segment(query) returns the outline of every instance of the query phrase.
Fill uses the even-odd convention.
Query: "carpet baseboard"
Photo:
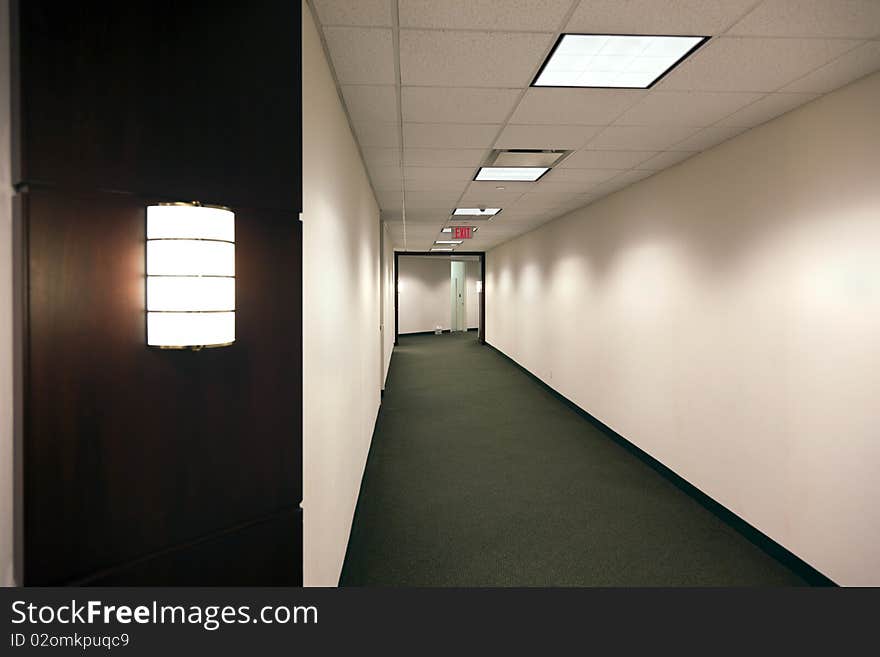
[[[435,334],[435,331],[431,330],[432,331],[420,331],[414,332],[400,333],[397,335],[404,336],[409,336],[428,335]],[[478,331],[478,328],[468,328],[467,331],[468,332]],[[442,332],[446,334],[451,333],[451,329],[443,329]]]
[[[554,389],[502,351],[486,341],[484,344],[509,361],[551,394],[571,408],[612,440],[638,458],[696,501],[722,521],[770,556],[787,567],[813,586],[834,587],[839,586],[828,577],[692,484],[655,458],[618,433],[575,403]]]

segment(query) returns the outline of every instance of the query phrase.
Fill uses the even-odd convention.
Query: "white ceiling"
[[[481,223],[475,238],[461,247],[470,250],[485,250],[642,179],[880,68],[880,0],[499,0],[310,0],[321,26],[340,89],[361,148],[382,213],[392,232],[395,247],[416,251],[429,249],[455,206],[503,207],[494,221]],[[650,90],[619,90],[532,88],[528,87],[559,35],[564,32],[595,33],[708,35],[712,39]],[[577,151],[536,183],[471,182],[478,166],[493,148],[549,148]]]

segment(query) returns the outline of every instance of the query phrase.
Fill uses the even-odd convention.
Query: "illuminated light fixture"
[[[456,208],[453,213],[453,215],[464,216],[493,216],[497,214],[501,211],[501,208]]]
[[[480,280],[476,281],[476,292],[478,293],[482,293],[482,281],[478,281]]]
[[[441,230],[442,233],[450,233],[452,232],[452,228],[450,227],[446,227]]]
[[[436,244],[459,245],[463,243],[463,240],[437,240],[433,243]]]
[[[549,169],[549,167],[497,167],[487,166],[480,168],[474,180],[477,181],[513,181],[534,182],[541,178]]]
[[[170,203],[147,207],[146,230],[146,284],[147,346],[171,349],[197,349],[231,345],[235,340],[235,250],[234,213],[226,208],[185,203]]]
[[[442,247],[434,247],[430,249],[433,252],[437,251],[440,252],[450,252],[454,250],[454,248]]]
[[[562,34],[532,83],[532,87],[584,87],[645,89],[651,87],[705,43],[710,38],[705,36],[673,36],[578,34]]]

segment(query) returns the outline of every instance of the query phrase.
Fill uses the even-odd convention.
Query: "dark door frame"
[[[395,336],[394,343],[396,347],[399,343],[399,260],[400,256],[425,256],[449,258],[456,256],[478,256],[480,263],[480,277],[482,288],[480,295],[479,318],[478,339],[481,344],[485,344],[485,298],[486,294],[485,275],[485,251],[462,251],[453,253],[441,252],[399,251],[394,251],[394,304]]]

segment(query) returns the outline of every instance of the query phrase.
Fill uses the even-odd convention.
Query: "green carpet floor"
[[[491,348],[478,344],[474,332],[463,334],[402,336],[394,354],[368,461],[341,579],[341,585],[392,586],[770,586],[805,584],[799,576],[766,554],[632,454],[620,446]]]

